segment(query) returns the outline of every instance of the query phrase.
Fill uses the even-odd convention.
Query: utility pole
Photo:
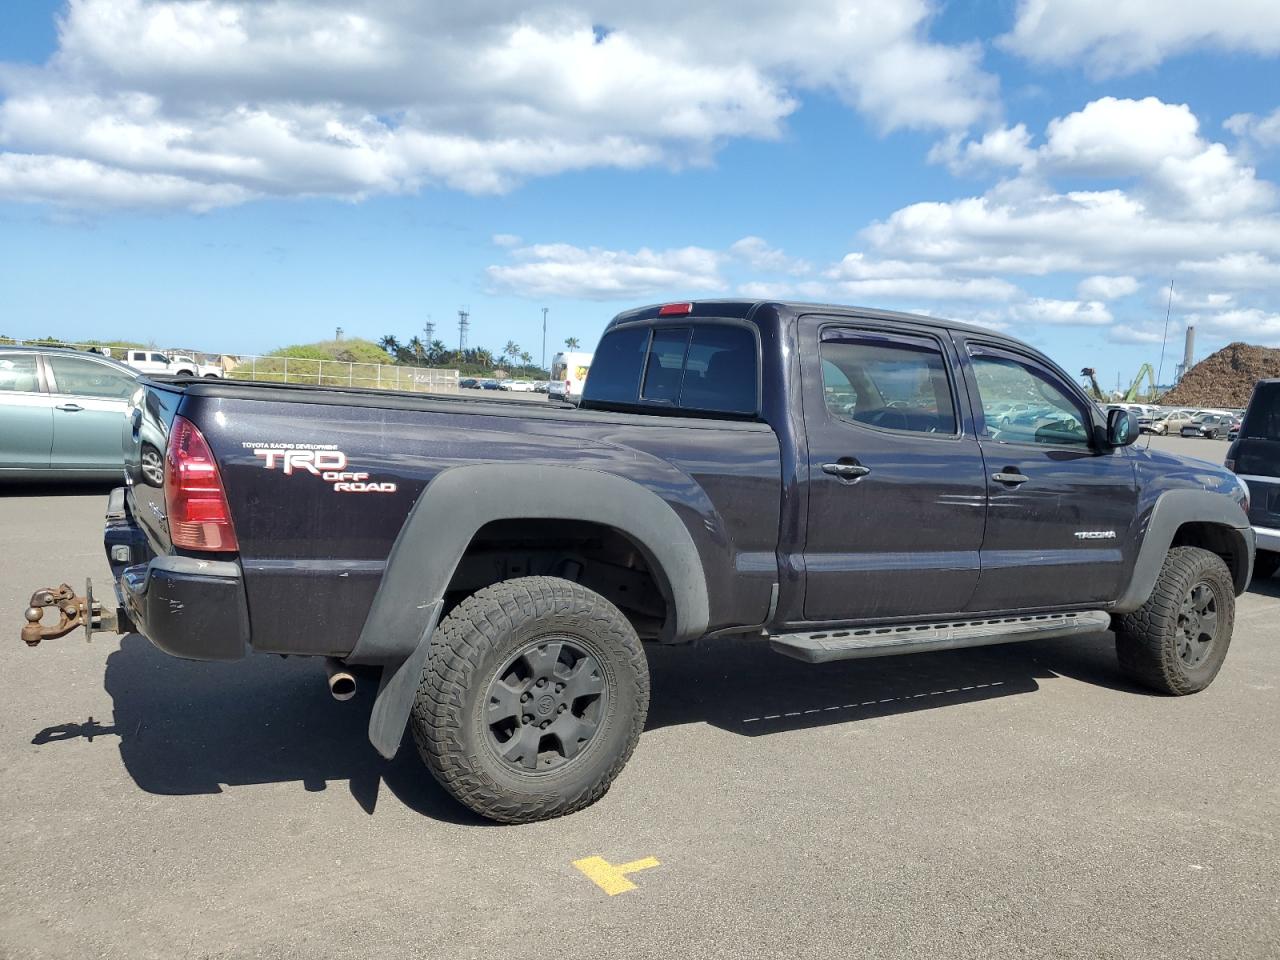
[[[545,359],[546,335],[546,330],[548,307],[542,307],[542,338],[541,367],[544,371],[547,369]]]
[[[431,314],[428,314],[426,321],[423,326],[423,329],[427,347],[429,347],[434,337],[435,324],[432,321]]]
[[[344,332],[342,326],[337,326],[335,332],[335,341],[341,342],[343,338]]]
[[[465,308],[460,308],[458,311],[459,324],[459,359],[461,360],[466,348],[467,336],[469,325],[469,311]]]

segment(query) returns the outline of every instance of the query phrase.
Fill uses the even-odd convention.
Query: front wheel
[[[1119,618],[1115,626],[1117,652],[1121,667],[1133,680],[1160,692],[1177,696],[1201,691],[1214,680],[1225,659],[1233,631],[1235,590],[1232,576],[1221,557],[1197,547],[1180,547],[1169,550],[1152,594],[1141,608]]]
[[[458,800],[483,817],[507,823],[531,822],[563,815],[592,804],[606,792],[631,755],[642,730],[648,706],[649,680],[644,651],[633,627],[612,603],[578,584],[552,577],[528,577],[500,583],[475,593],[455,608],[436,630],[410,721],[418,751],[436,779]]]

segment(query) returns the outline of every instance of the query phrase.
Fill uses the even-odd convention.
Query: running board
[[[1012,642],[1096,633],[1110,629],[1110,615],[1104,611],[1083,611],[911,624],[900,624],[805,633],[780,634],[770,638],[771,648],[780,653],[810,663],[946,650]]]

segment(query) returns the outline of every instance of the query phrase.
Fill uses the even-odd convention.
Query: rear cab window
[[[1280,441],[1280,381],[1259,383],[1250,402],[1242,423],[1240,434],[1241,438],[1275,441]]]
[[[672,325],[628,324],[609,330],[600,341],[583,393],[582,406],[655,411],[664,409],[688,415],[756,416],[759,409],[759,344],[753,327],[740,323],[696,320]]]

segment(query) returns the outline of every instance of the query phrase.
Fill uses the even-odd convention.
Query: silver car
[[[129,400],[137,388],[138,372],[108,358],[66,349],[0,346],[0,479],[120,479],[123,468],[123,438]]]

